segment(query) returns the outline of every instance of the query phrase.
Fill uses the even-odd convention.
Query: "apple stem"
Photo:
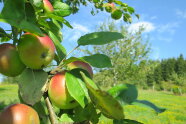
[[[68,56],[75,50],[81,45],[79,45],[77,46],[70,51],[63,59],[62,61],[61,59],[61,61],[57,67],[55,69],[51,70],[50,74],[54,74],[59,71],[62,70],[63,64],[63,62],[67,57]]]
[[[73,51],[77,49],[80,45],[77,46],[70,51],[64,58],[60,63],[59,65],[61,65],[64,59],[66,59],[66,57],[70,55]]]
[[[11,25],[13,37],[13,44],[15,45],[18,40],[17,38],[18,34],[18,29],[16,27],[12,26]]]
[[[49,119],[50,117],[51,124],[58,124],[58,122],[56,118],[56,114],[55,113],[52,106],[48,97],[46,97],[45,100],[49,114]]]

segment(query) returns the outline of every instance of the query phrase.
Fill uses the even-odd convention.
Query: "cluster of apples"
[[[46,35],[42,37],[36,35],[31,33],[26,33],[22,35],[19,41],[17,46],[14,45],[9,43],[5,43],[0,45],[0,73],[2,73],[2,74],[10,77],[14,77],[20,75],[25,68],[26,68],[26,66],[32,69],[41,69],[49,64],[54,59],[55,51],[55,47],[52,40]]]
[[[30,68],[34,70],[37,70],[42,69],[52,62],[54,58],[55,54],[55,46],[53,42],[50,38],[50,37],[46,35],[42,36],[39,36],[35,34],[27,32],[21,36],[17,44],[18,45],[16,45],[9,43],[4,43],[0,45],[0,73],[6,76],[13,77],[20,75],[24,70],[26,68]],[[66,86],[65,75],[66,71],[74,69],[79,68],[83,69],[87,71],[91,77],[93,76],[93,72],[91,66],[87,63],[80,61],[76,61],[69,63],[67,66],[68,70],[63,71],[56,74],[52,77],[49,83],[48,92],[49,97],[51,102],[57,107],[61,109],[71,109],[79,105],[75,100],[69,93]],[[38,114],[33,108],[27,105],[23,104],[13,104],[4,109],[0,114],[0,123],[5,124],[40,124],[40,122]],[[53,12],[53,7],[49,0],[43,0],[44,10],[49,13],[49,12]]]
[[[42,37],[36,35],[31,33],[26,33],[21,36],[17,46],[14,45],[9,43],[5,43],[0,45],[0,72],[5,75],[8,76],[15,76],[20,75],[25,68],[28,67],[32,69],[37,69],[35,70],[41,69],[48,65],[54,58],[55,52],[55,47],[52,40],[46,35]],[[48,94],[50,99],[55,106],[61,109],[71,109],[79,105],[70,95],[66,87],[65,76],[67,70],[58,73],[54,75],[51,79],[49,83]],[[29,106],[22,104],[15,104],[8,107],[1,113],[0,114],[0,123],[7,124],[39,124],[39,117],[37,113],[34,109]],[[69,63],[67,66],[68,70],[71,70],[76,68],[80,68],[85,70],[89,73],[91,77],[93,76],[93,72],[91,66],[87,63],[80,61],[76,61]]]
[[[120,19],[122,16],[122,11],[118,8],[117,8],[113,2],[109,3],[106,3],[104,6],[106,11],[110,13],[111,13],[111,17],[116,20]]]
[[[57,107],[61,109],[71,109],[79,105],[70,95],[66,87],[65,76],[66,71],[63,71],[56,74],[51,78],[48,91],[49,97],[53,104]],[[37,113],[34,109],[27,105],[21,104],[14,104],[6,108],[5,109],[4,111],[0,113],[0,122],[4,124],[40,124],[39,117]],[[77,68],[81,68],[85,70],[89,73],[91,77],[93,76],[93,72],[91,66],[87,63],[79,61],[75,61],[67,65],[71,71],[71,69],[73,69]]]
[[[76,107],[79,105],[69,93],[66,87],[65,76],[66,71],[62,71],[54,75],[51,79],[49,83],[49,87],[48,91],[49,97],[53,104],[57,107],[61,109],[71,109]],[[0,122],[3,124],[40,124],[40,122],[38,114],[34,109],[27,105],[23,104],[13,104],[3,110],[0,114]],[[78,68],[84,69],[85,70],[89,73],[91,77],[93,76],[93,72],[91,66],[87,63],[80,61],[74,61],[76,62],[72,62],[67,65],[69,69],[70,70]]]

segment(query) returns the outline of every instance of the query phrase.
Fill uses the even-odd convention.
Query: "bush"
[[[172,90],[173,94],[178,95],[182,95],[182,89],[180,87],[175,85],[175,86],[172,87]]]

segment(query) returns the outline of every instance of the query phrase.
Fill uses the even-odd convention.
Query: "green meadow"
[[[140,90],[139,93],[138,99],[141,100],[147,100],[153,103],[159,107],[162,107],[167,109],[165,112],[157,114],[153,109],[147,107],[143,107],[134,105],[130,105],[124,106],[125,114],[125,118],[130,119],[136,120],[145,124],[186,124],[186,95],[178,96],[176,96],[168,92],[160,92],[148,90]],[[19,102],[18,97],[17,91],[18,91],[17,85],[0,85],[0,111],[7,105]],[[112,121],[102,117],[100,122],[98,123],[101,124],[112,124]]]

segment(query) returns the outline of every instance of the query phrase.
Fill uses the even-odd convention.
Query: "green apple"
[[[63,109],[71,109],[79,105],[69,93],[66,86],[65,75],[65,71],[58,73],[51,78],[49,85],[49,87],[48,91],[49,97],[53,104],[57,107]]]
[[[68,70],[69,69],[70,70],[74,69],[79,68],[83,69],[87,71],[92,78],[93,76],[93,72],[92,68],[88,63],[80,61],[75,61],[70,63],[67,65]]]
[[[12,45],[14,44],[5,43],[0,45],[0,73],[2,73],[4,75],[11,77],[17,76],[22,73],[22,72],[25,68],[26,67],[21,60],[20,61],[19,55],[16,49],[16,46]]]
[[[54,9],[52,5],[49,0],[43,0],[43,2],[44,8],[47,13],[51,13],[55,10]]]
[[[113,19],[117,20],[121,18],[122,16],[122,11],[120,9],[116,9],[112,11],[111,16]]]
[[[40,124],[39,116],[38,115],[36,111],[32,108],[26,105],[22,104],[14,104],[4,109],[0,114],[0,123],[3,124]]]
[[[52,40],[46,35],[42,37],[38,36],[34,34],[28,33],[24,33],[26,34],[22,35],[18,43],[18,50],[20,58],[24,64],[28,67],[32,69],[40,69],[48,65],[54,59],[55,51],[55,47]]]

